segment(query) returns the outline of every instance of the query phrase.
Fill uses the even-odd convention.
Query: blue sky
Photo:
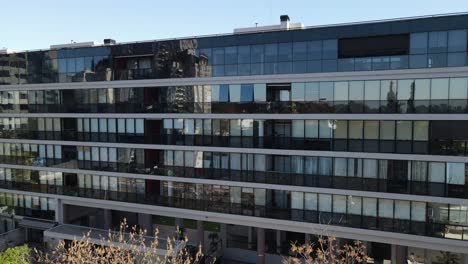
[[[191,36],[232,32],[232,28],[258,25],[278,24],[280,14],[288,14],[293,22],[301,22],[308,26],[347,22],[458,12],[468,11],[468,0],[462,0],[333,0],[206,0],[168,0],[164,1],[150,0],[82,0],[78,1],[66,0],[0,0],[0,48],[6,47],[14,50],[37,49],[47,48],[51,44],[69,43],[72,39],[77,42],[86,41],[101,41],[105,38],[113,38],[120,42]]]

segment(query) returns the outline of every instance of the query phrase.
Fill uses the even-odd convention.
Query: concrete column
[[[7,219],[6,224],[7,222],[7,232],[15,229],[15,220],[11,219]]]
[[[281,232],[282,231],[278,230],[276,232],[276,251],[277,253],[281,253]]]
[[[424,249],[424,263],[426,263],[430,264],[431,262],[431,251],[427,249]]]
[[[259,137],[263,137],[264,135],[264,120],[258,120],[258,135]]]
[[[463,256],[464,260],[463,264],[464,262],[464,264],[468,264],[468,254],[464,254]],[[429,261],[428,263],[430,263]]]
[[[264,128],[264,120],[258,120],[258,147],[263,147]]]
[[[257,228],[257,264],[265,264],[265,230],[262,228]]]
[[[175,231],[176,231],[180,232],[178,234],[180,237],[180,239],[184,238],[186,234],[186,231],[184,229],[184,219],[180,218],[175,218]]]
[[[184,228],[184,226],[183,219],[181,218],[175,218],[175,225],[179,227],[180,228]]]
[[[199,221],[198,219],[197,224],[197,241],[199,245],[202,245],[202,249],[205,249],[204,236],[204,228],[203,221]]]
[[[148,214],[138,213],[138,225],[139,225],[141,229],[145,229],[146,231],[146,235],[150,236],[154,236],[154,233],[152,219],[152,215]]]
[[[107,230],[112,229],[112,210],[108,209],[103,209],[103,228]]]
[[[60,224],[64,224],[64,220],[65,216],[64,211],[64,207],[63,203],[61,199],[55,199],[55,221]]]
[[[253,227],[248,227],[248,248],[251,249],[252,249],[253,245]]]
[[[305,238],[305,243],[310,243],[311,241],[311,235],[309,234],[305,234],[304,240]]]
[[[227,225],[225,224],[220,224],[220,239],[221,247],[223,251],[223,254],[227,246]]]
[[[173,192],[174,193],[173,183],[172,181],[168,181],[168,185],[167,183],[168,189],[168,197],[172,197],[174,196]]]
[[[405,246],[401,246],[392,244],[391,247],[391,263],[394,264],[406,263],[407,261],[407,252],[408,248]]]

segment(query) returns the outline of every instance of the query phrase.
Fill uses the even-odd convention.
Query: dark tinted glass
[[[410,53],[413,54],[422,54],[427,53],[428,41],[428,34],[424,32],[425,33],[412,33],[410,36]]]
[[[310,41],[312,42],[308,42],[307,46],[308,54],[308,60],[318,60],[322,58],[322,41]]]
[[[288,61],[292,60],[292,43],[280,43],[278,46],[278,61]]]
[[[243,75],[241,76],[250,75],[251,67],[251,65],[249,64],[238,64],[238,75]]]
[[[265,61],[268,62],[273,62],[277,61],[278,53],[278,44],[274,43],[276,44],[266,44],[265,47]]]
[[[224,75],[227,76],[233,76],[237,75],[237,71],[238,67],[236,64],[228,64],[230,65],[225,65],[224,68]]]
[[[241,96],[240,101],[243,102],[252,102],[253,100],[253,92],[254,94],[253,85],[251,84],[244,84],[242,85],[241,86]]]
[[[307,61],[294,61],[293,64],[293,72],[296,73],[303,73],[307,72]]]
[[[339,59],[338,62],[338,71],[343,72],[350,71],[354,71],[354,58],[347,58],[343,59]]]
[[[307,42],[294,42],[293,45],[293,60],[297,61],[300,60],[307,60]]]
[[[337,60],[323,60],[322,63],[322,71],[325,72],[332,72],[337,71]]]
[[[427,55],[411,55],[410,58],[410,68],[426,68],[427,66]]]
[[[448,53],[447,64],[447,66],[452,67],[454,67],[465,66],[466,62],[466,53],[462,52],[463,53]]]
[[[255,45],[251,46],[251,62],[254,63],[262,63],[265,61],[264,58],[264,45]]]
[[[238,49],[238,63],[250,63],[250,57],[251,55],[250,50],[250,46],[239,46]]]
[[[236,64],[237,62],[237,47],[226,47],[225,50],[225,58],[224,63],[227,64]]]
[[[465,52],[467,49],[467,31],[465,30],[457,30],[455,31],[449,31],[448,34],[448,51],[451,52]]]
[[[316,60],[312,61],[308,61],[307,64],[307,72],[321,72],[322,70],[322,61],[320,60]]]
[[[336,39],[331,39],[333,40],[324,40],[323,43],[322,48],[323,46],[322,58],[325,59],[336,59],[338,55],[338,44]]]
[[[403,34],[401,35],[380,36],[374,37],[353,38],[343,39],[339,39],[339,51],[338,49],[339,58],[371,57],[376,56],[381,56],[404,55],[408,54],[409,50],[409,34]]]
[[[437,53],[446,52],[447,50],[447,32],[443,31],[439,31],[441,32],[431,32],[429,33],[428,50],[429,53]]]
[[[224,48],[217,48],[213,49],[213,64],[224,64],[224,57],[225,59],[224,52]]]
[[[428,57],[428,63],[427,67],[431,68],[442,67],[446,67],[447,65],[447,54],[445,53],[439,53],[437,54],[429,54]]]
[[[219,90],[219,102],[228,102],[229,100],[229,85],[220,85]]]
[[[406,69],[409,67],[408,56],[392,56],[390,59],[390,69]]]

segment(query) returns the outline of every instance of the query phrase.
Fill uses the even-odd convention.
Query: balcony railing
[[[279,149],[298,150],[335,151],[360,152],[422,154],[440,155],[463,156],[468,155],[468,140],[446,140],[432,139],[428,141],[404,140],[353,139],[299,138],[279,136],[265,136],[261,137],[245,136],[194,135],[149,133],[143,134],[94,133],[90,132],[76,132],[76,130],[67,130],[52,132],[24,130],[19,129],[17,130],[6,130],[0,131],[0,138],[15,139],[28,139],[74,141],[124,143],[169,145],[207,146],[214,147],[245,148]]]
[[[171,197],[149,193],[135,193],[86,189],[82,189],[75,187],[61,187],[49,188],[46,186],[27,184],[14,184],[2,181],[0,184],[0,188],[5,188],[44,193],[51,193],[69,196],[143,204],[186,209],[209,212],[277,219],[302,222],[328,224],[333,225],[400,233],[412,234],[416,235],[464,240],[468,240],[468,226],[454,225],[442,223],[436,223],[429,219],[425,221],[404,220],[400,219],[350,214],[346,213],[324,212],[313,210],[309,210],[282,208],[271,205],[259,205],[227,202],[229,198],[213,197],[213,200],[205,200]]]
[[[306,173],[299,173],[272,171],[262,171],[208,168],[200,168],[176,166],[169,166],[158,164],[157,162],[149,164],[95,161],[88,161],[71,159],[67,160],[44,158],[28,158],[22,157],[0,156],[0,162],[6,164],[21,165],[41,167],[50,167],[82,170],[86,174],[86,170],[103,171],[149,175],[216,180],[270,184],[339,189],[362,191],[422,195],[457,198],[468,198],[468,184],[454,184],[437,182],[419,181],[411,181],[406,179],[397,179],[395,175],[389,175],[387,179],[383,179],[376,175],[372,178],[364,177],[359,177],[327,175],[321,175]]]
[[[169,103],[163,102],[146,103],[126,102],[111,104],[99,103],[101,104],[82,104],[78,102],[68,101],[58,104],[30,104],[26,105],[12,104],[4,104],[0,105],[0,112],[9,113],[23,112],[32,113],[68,113],[72,112],[77,113],[248,113],[252,114],[267,113],[281,113],[285,114],[294,113],[364,113],[373,114],[380,113],[384,114],[389,113],[413,113],[417,114],[432,113],[468,113],[468,100],[464,99],[442,99],[440,100],[410,100],[388,101],[384,100],[348,101],[327,101],[283,102],[279,101],[269,102],[189,102],[185,101]],[[141,98],[141,102],[149,99]]]

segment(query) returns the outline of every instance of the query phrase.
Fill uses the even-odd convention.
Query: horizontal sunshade
[[[409,52],[409,34],[402,34],[400,35],[392,35],[371,37],[351,38],[339,39],[338,48],[338,54],[339,58],[371,57],[378,56],[407,55]]]

